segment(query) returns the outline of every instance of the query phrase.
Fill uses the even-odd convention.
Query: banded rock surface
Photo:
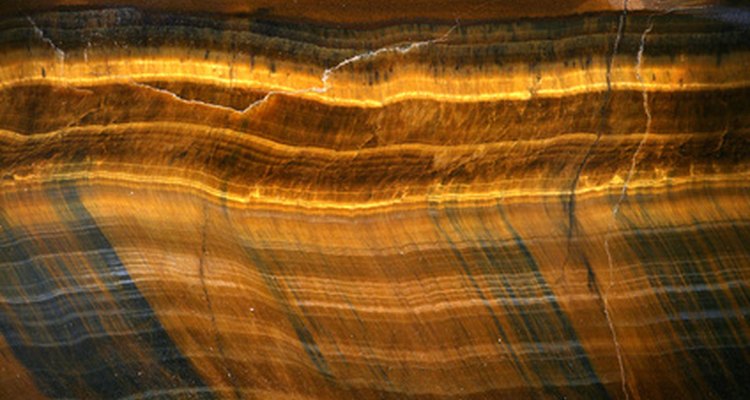
[[[506,1],[262,2],[122,1],[104,7],[94,0],[44,0],[0,4],[0,398],[750,398],[750,246],[750,131],[750,11],[733,2],[687,1]]]

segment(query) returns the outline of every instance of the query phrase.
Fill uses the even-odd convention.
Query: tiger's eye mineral
[[[744,2],[713,0],[462,0],[112,0],[4,0],[0,2],[0,398],[444,399],[601,398],[635,399],[750,398],[750,10]]]

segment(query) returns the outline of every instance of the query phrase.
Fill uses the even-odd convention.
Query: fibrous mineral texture
[[[0,398],[287,398],[291,399],[638,398],[750,398],[750,32],[750,11],[734,1],[406,1],[145,1],[46,0],[19,2],[0,3]]]

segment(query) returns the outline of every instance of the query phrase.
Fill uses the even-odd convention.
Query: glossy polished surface
[[[750,10],[737,2],[699,1],[457,1],[145,1],[42,0],[0,3],[0,398],[427,398],[750,398],[750,69]]]

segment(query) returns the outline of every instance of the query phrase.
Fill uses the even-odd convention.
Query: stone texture
[[[653,1],[457,2],[365,2],[119,1],[107,8],[88,0],[41,0],[0,6],[0,398],[705,398],[750,398],[750,275],[750,193],[750,70],[749,10],[730,2]]]

